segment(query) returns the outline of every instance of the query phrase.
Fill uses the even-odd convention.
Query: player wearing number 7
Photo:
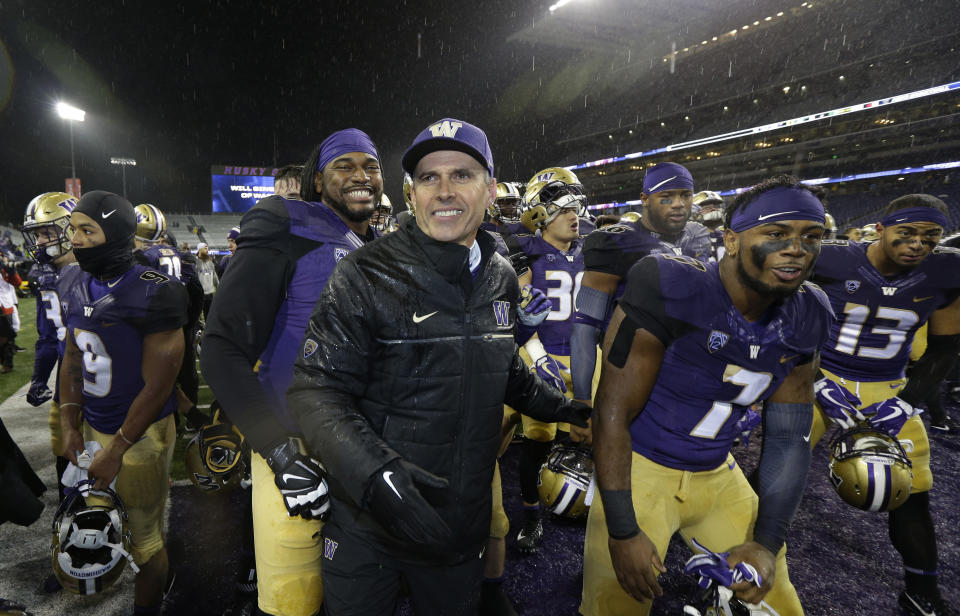
[[[653,599],[663,593],[657,581],[671,536],[677,531],[688,544],[694,539],[714,552],[729,552],[730,567],[744,561],[760,572],[760,583],[741,582],[731,586],[739,598],[755,604],[764,599],[782,616],[804,613],[787,572],[784,539],[804,488],[810,453],[807,441],[812,420],[818,353],[834,316],[824,293],[806,280],[820,251],[825,215],[821,201],[793,178],[779,175],[738,196],[726,213],[724,243],[726,252],[720,262],[707,264],[688,257],[663,254],[645,257],[628,273],[626,289],[604,337],[602,370],[594,413],[594,447],[600,499],[594,499],[589,514],[585,541],[583,599],[579,610],[586,616],[648,615]],[[764,399],[763,449],[754,492],[730,453],[747,406]]]
[[[127,508],[133,558],[140,569],[135,581],[134,602],[137,614],[160,614],[162,593],[169,565],[163,537],[163,510],[169,490],[168,470],[176,439],[172,413],[177,403],[172,389],[183,357],[184,343],[182,327],[186,322],[186,292],[180,283],[152,269],[134,264],[132,251],[136,219],[133,206],[122,197],[99,190],[84,194],[73,211],[67,233],[82,273],[62,296],[67,345],[60,368],[60,407],[65,456],[75,463],[86,442],[96,441],[103,447],[96,452],[88,472],[98,490],[116,480],[116,489]],[[78,425],[82,409],[83,427]]]
[[[888,522],[891,541],[904,560],[906,590],[900,595],[900,605],[911,614],[947,614],[937,583],[937,550],[928,494],[932,486],[929,443],[923,423],[912,407],[936,390],[956,355],[960,334],[960,252],[953,248],[937,247],[947,223],[947,207],[940,199],[924,193],[895,198],[887,207],[877,228],[879,239],[867,245],[842,241],[825,242],[813,279],[824,288],[837,316],[822,354],[822,379],[817,382],[818,402],[810,448],[822,437],[829,419],[847,428],[862,420],[900,440],[912,463],[913,479],[910,496],[903,505],[890,512]],[[928,346],[909,382],[903,378],[915,332],[928,322]]]

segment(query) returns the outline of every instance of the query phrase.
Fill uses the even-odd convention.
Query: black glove
[[[448,481],[402,459],[395,459],[377,471],[371,478],[366,491],[366,505],[377,521],[393,536],[423,546],[448,546],[452,541],[452,533],[447,525],[430,503],[425,500],[415,484],[438,489],[449,487]]]
[[[325,470],[321,463],[308,455],[301,439],[295,437],[291,437],[265,454],[265,459],[275,475],[275,482],[280,491],[289,516],[300,516],[306,519],[325,519],[330,509],[330,504],[327,484],[325,480]]]
[[[38,407],[52,398],[53,394],[49,388],[45,383],[37,381],[32,381],[26,397],[27,402],[34,407]]]
[[[508,258],[518,278],[528,271],[529,271],[532,260],[526,253],[522,251],[511,253]]]
[[[592,413],[592,407],[582,402],[564,398],[568,402],[558,410],[558,415],[556,421],[569,423],[584,428],[588,426],[588,421]]]

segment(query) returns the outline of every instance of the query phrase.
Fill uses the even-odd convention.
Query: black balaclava
[[[106,240],[103,244],[93,247],[81,248],[74,246],[74,253],[81,269],[102,280],[106,280],[118,277],[133,267],[133,240],[137,224],[135,211],[131,203],[121,196],[104,191],[91,191],[82,196],[74,210],[86,215],[99,224],[104,233]]]

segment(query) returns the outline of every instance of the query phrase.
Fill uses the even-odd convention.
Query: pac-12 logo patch
[[[316,341],[311,338],[307,338],[304,343],[302,351],[303,353],[303,358],[306,359],[316,352],[319,345]]]
[[[335,261],[338,262],[348,254],[348,250],[341,248],[335,248],[334,253]]]
[[[510,302],[502,300],[497,300],[492,302],[496,321],[498,326],[505,327],[509,325],[509,316]]]
[[[715,352],[723,348],[729,340],[729,334],[716,330],[712,330],[709,335],[708,342],[708,348],[711,353]]]
[[[845,280],[845,287],[848,293],[853,294],[860,288],[861,284],[860,280]]]

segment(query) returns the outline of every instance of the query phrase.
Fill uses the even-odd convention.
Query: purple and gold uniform
[[[150,334],[180,329],[186,321],[186,294],[181,284],[156,271],[140,265],[136,265],[114,281],[105,282],[95,279],[88,273],[80,272],[74,284],[61,295],[67,334],[75,343],[83,355],[83,436],[85,441],[95,440],[106,448],[125,419],[128,409],[145,385],[142,374],[142,354],[144,337]],[[116,489],[126,505],[135,563],[142,564],[163,548],[163,511],[169,489],[167,475],[175,441],[175,428],[171,414],[177,407],[172,389],[157,418],[148,428],[141,439],[124,453],[123,464],[116,478]]]
[[[663,254],[648,257],[631,269],[625,293],[619,305],[629,319],[658,338],[665,348],[662,364],[646,404],[629,426],[632,444],[631,486],[638,523],[664,559],[671,536],[678,531],[688,544],[693,537],[711,549],[720,550],[751,540],[759,500],[729,452],[740,431],[735,427],[750,405],[773,394],[794,368],[813,360],[834,318],[825,294],[815,285],[805,282],[796,293],[771,307],[760,321],[748,322],[736,308],[721,281],[717,263],[706,263],[687,257]],[[585,550],[584,593],[581,614],[647,614],[651,602],[637,603],[618,584],[607,545],[608,535],[602,502],[595,498],[589,514]],[[786,568],[785,547],[778,553],[775,585],[765,600],[782,614],[803,614]]]
[[[41,273],[38,277],[37,316],[37,327],[39,335],[34,373],[37,374],[38,366],[41,360],[40,339],[44,341],[43,350],[43,361],[53,361],[46,369],[46,375],[64,354],[66,342],[65,313],[60,298],[65,297],[82,273],[78,265],[74,262],[66,265],[58,270],[52,266],[41,266]],[[63,446],[59,407],[59,375],[58,373],[48,420],[51,433],[51,449],[56,457],[62,453]],[[52,351],[52,359],[48,356]]]
[[[174,248],[163,244],[152,244],[145,247],[139,251],[140,262],[180,282],[184,282],[180,252]]]
[[[649,230],[640,222],[622,221],[616,224],[597,230],[586,237],[583,248],[585,269],[618,276],[620,281],[613,299],[618,299],[623,295],[627,274],[633,265],[647,255],[662,254],[682,255],[706,262],[711,255],[711,246],[708,229],[698,222],[688,222],[681,233],[674,238]]]
[[[523,251],[529,258],[529,265],[532,276],[531,285],[545,292],[551,302],[551,311],[547,318],[537,329],[537,335],[549,354],[557,356],[565,356],[569,362],[570,348],[570,336],[574,311],[574,301],[583,276],[584,260],[582,249],[582,240],[575,240],[568,251],[561,251],[538,236],[526,234],[517,236]]]
[[[831,328],[829,340],[822,350],[821,365],[824,374],[858,396],[861,402],[860,409],[895,396],[907,385],[904,375],[916,334],[935,311],[948,305],[960,296],[960,250],[937,247],[916,267],[892,277],[882,276],[866,257],[870,243],[853,243],[846,240],[825,241],[813,277],[828,295],[838,319]],[[929,467],[929,442],[921,418],[917,414],[906,421],[898,436],[913,465],[913,492],[928,491],[932,485],[932,474]],[[818,406],[811,438],[811,447],[822,437],[829,422]]]

